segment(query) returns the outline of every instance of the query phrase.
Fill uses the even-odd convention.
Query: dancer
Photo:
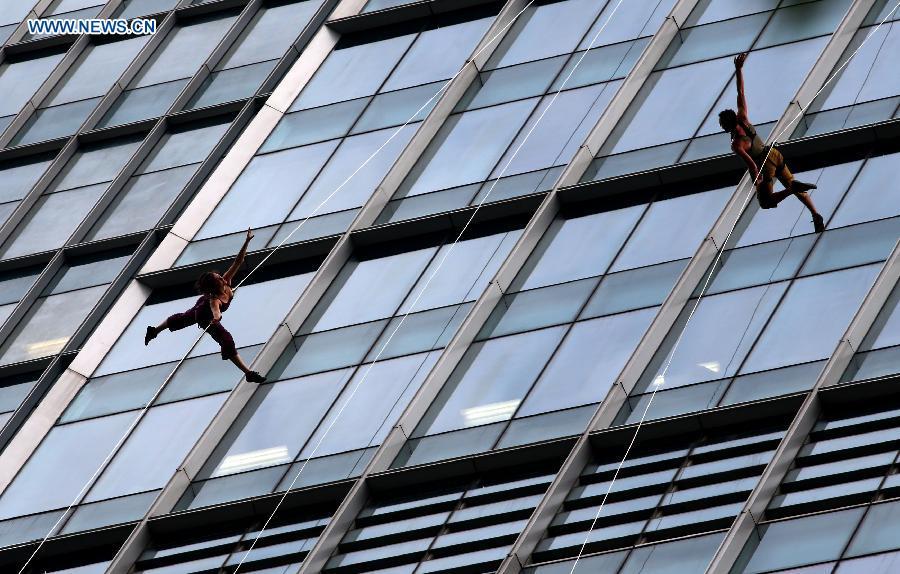
[[[773,145],[770,150],[766,147],[748,118],[742,69],[748,53],[741,53],[734,60],[737,88],[737,112],[731,109],[722,110],[719,114],[720,127],[731,135],[731,148],[745,163],[754,179],[758,200],[761,208],[768,209],[777,207],[780,202],[790,195],[795,195],[810,211],[815,232],[820,233],[825,229],[823,216],[817,211],[807,190],[816,189],[817,185],[796,181],[785,163],[783,155]],[[773,187],[776,176],[786,189],[775,193]]]
[[[257,372],[250,370],[238,354],[233,337],[221,324],[221,316],[228,308],[234,297],[234,292],[231,287],[234,276],[243,264],[249,243],[255,235],[248,229],[244,243],[229,269],[222,275],[214,271],[202,273],[194,286],[201,295],[193,307],[183,313],[177,313],[169,317],[158,326],[148,326],[145,335],[145,345],[149,344],[159,333],[166,329],[174,331],[196,324],[200,328],[205,329],[220,346],[222,359],[231,361],[245,374],[247,381],[255,383],[265,382],[265,378]]]

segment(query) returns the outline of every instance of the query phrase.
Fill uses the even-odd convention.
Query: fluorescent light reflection
[[[476,426],[509,420],[522,400],[519,399],[507,401],[487,404],[460,410],[467,427]]]
[[[214,472],[213,477],[233,474],[262,467],[271,466],[291,461],[286,444],[281,446],[274,447],[226,456]]]

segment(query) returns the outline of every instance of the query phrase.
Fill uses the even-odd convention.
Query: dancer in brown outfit
[[[741,53],[735,59],[737,91],[737,112],[731,109],[722,110],[719,114],[719,125],[731,135],[731,148],[745,163],[754,179],[759,205],[764,209],[776,208],[779,203],[790,195],[794,195],[808,208],[811,213],[815,231],[819,233],[825,230],[824,218],[817,211],[807,191],[817,186],[795,180],[790,172],[780,151],[773,145],[770,150],[763,142],[748,118],[742,69],[748,53]],[[776,177],[786,189],[774,193],[774,181]]]
[[[145,346],[165,329],[176,331],[195,324],[201,329],[205,329],[220,346],[222,359],[231,361],[243,372],[249,382],[261,383],[267,380],[256,371],[252,371],[243,361],[237,351],[233,337],[221,323],[222,314],[229,308],[235,294],[231,286],[235,275],[243,263],[250,240],[254,237],[249,228],[244,243],[229,269],[222,275],[214,271],[203,273],[194,286],[201,295],[193,307],[182,313],[173,314],[158,326],[148,326],[145,335]]]

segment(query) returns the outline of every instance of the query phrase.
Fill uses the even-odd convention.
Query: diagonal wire
[[[756,191],[752,185],[751,189],[744,200],[733,225],[723,241],[711,266],[699,295],[692,308],[670,352],[665,366],[661,374],[654,379],[653,390],[624,454],[603,497],[583,543],[570,570],[570,574],[574,573],[583,554],[592,532],[618,476],[634,445],[655,396],[664,383],[666,374],[670,366],[687,327],[705,294],[720,259],[730,239],[736,228],[741,216]],[[816,98],[850,62],[864,45],[891,16],[900,6],[900,0],[873,31],[853,52],[850,57],[833,72],[805,106],[801,106],[799,111],[774,137],[763,162],[759,166],[760,173],[775,144],[784,133],[801,117]],[[754,177],[754,185],[759,179],[759,173]]]
[[[242,279],[234,288],[233,293],[280,248],[312,217],[313,217],[370,162],[409,124],[438,97],[444,92],[447,88],[465,69],[469,62],[474,62],[480,54],[490,46],[533,4],[535,0],[528,0],[524,7],[518,12],[493,35],[484,44],[451,78],[444,83],[438,91],[421,106],[401,125],[397,128],[385,142],[379,147],[332,192],[327,196]],[[28,558],[17,574],[23,574],[48,539],[60,525],[78,501],[110,461],[148,410],[159,396],[171,377],[184,361],[190,352],[208,330],[206,326],[182,358],[178,361],[173,369],[142,409],[138,412],[136,417],[84,485]]]

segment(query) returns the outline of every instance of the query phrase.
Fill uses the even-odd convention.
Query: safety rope
[[[849,58],[834,71],[810,100],[806,106],[801,106],[800,110],[782,129],[772,140],[764,160],[759,167],[759,172],[755,177],[749,193],[744,200],[733,225],[719,248],[705,280],[699,295],[692,308],[685,323],[676,339],[662,373],[653,380],[653,390],[623,456],[603,497],[582,545],[579,550],[569,574],[574,573],[583,554],[593,530],[616,480],[634,445],[654,398],[659,390],[664,384],[666,374],[670,366],[687,327],[690,322],[708,287],[720,259],[730,239],[736,228],[741,216],[755,193],[755,185],[759,180],[762,169],[777,141],[791,126],[798,119],[803,116],[806,110],[825,89],[840,73],[856,55],[865,44],[892,15],[900,5],[900,0],[894,7],[854,51]]]

